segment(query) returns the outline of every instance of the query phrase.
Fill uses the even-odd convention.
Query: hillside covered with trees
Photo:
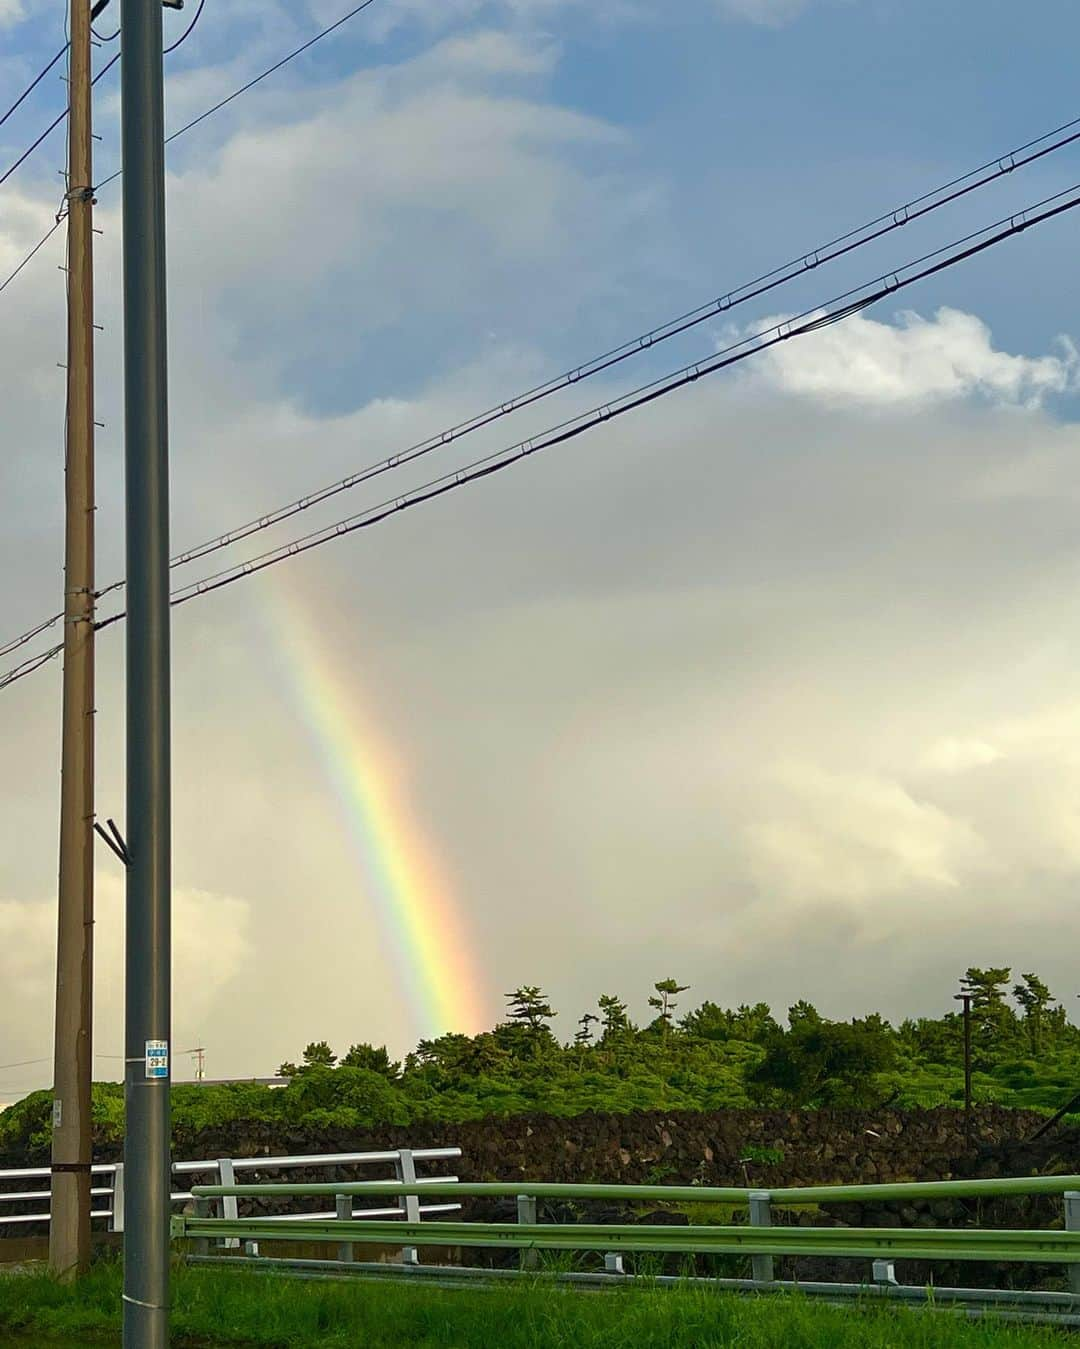
[[[427,1121],[454,1122],[531,1113],[569,1117],[591,1111],[623,1113],[658,1109],[712,1111],[736,1106],[919,1108],[963,1103],[963,1024],[959,1009],[937,1019],[905,1020],[895,1027],[875,1013],[847,1021],[828,1020],[806,1001],[794,1003],[782,1024],[765,1003],[729,1009],[707,1000],[684,1011],[690,989],[669,978],[656,983],[648,1001],[654,1017],[644,1026],[633,1025],[624,1000],[608,993],[578,1019],[572,1035],[557,1035],[558,1014],[538,987],[522,987],[507,995],[506,1020],[479,1035],[449,1034],[419,1043],[403,1062],[392,1061],[385,1048],[357,1042],[339,1057],[325,1040],[309,1042],[299,1062],[281,1064],[285,1090],[249,1084],[174,1087],[174,1123],[188,1133],[242,1119],[341,1129]],[[973,1092],[975,1103],[1058,1110],[1080,1092],[1080,1029],[1068,1022],[1064,1008],[1034,972],[1014,979],[1009,969],[969,969],[961,982],[972,998]],[[49,1134],[50,1094],[39,1091],[0,1115],[0,1149],[42,1146]],[[120,1138],[123,1126],[123,1087],[103,1083],[95,1087],[95,1121],[102,1137]]]

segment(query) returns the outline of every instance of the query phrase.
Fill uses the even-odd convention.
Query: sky
[[[601,992],[620,993],[642,1018],[651,983],[669,976],[691,986],[685,1003],[812,1000],[828,1015],[940,1015],[969,964],[1039,971],[1073,1014],[1073,899],[1080,872],[1080,616],[1077,612],[1080,383],[1076,216],[1068,214],[820,333],[786,344],[498,474],[183,606],[174,612],[174,1049],[206,1047],[210,1076],[266,1075],[313,1038],[410,1048],[419,1037],[492,1025],[516,985],[541,985],[565,1035]],[[173,542],[189,547],[463,421],[1068,121],[1080,111],[1066,96],[1080,13],[1053,0],[1033,20],[1005,3],[844,0],[382,0],[169,147],[167,184]],[[1073,146],[680,338],[177,573],[192,581],[512,444],[1075,184],[1080,154]],[[51,1049],[61,672],[56,662],[0,694],[0,1102],[47,1081]],[[62,590],[63,244],[60,232],[0,296],[0,640],[56,611]],[[179,127],[345,11],[345,5],[210,0],[192,36],[166,60],[166,125]],[[120,183],[101,187],[97,217],[99,581],[123,572]],[[114,1078],[121,1049],[123,876],[103,847],[97,856],[97,1075]],[[52,221],[61,194],[62,131],[0,189],[0,276],[7,276]],[[0,109],[63,43],[63,9],[31,0],[0,0]],[[99,636],[98,811],[124,824],[123,628]],[[50,75],[0,131],[2,169],[62,107],[63,84]],[[116,70],[96,87],[97,181],[119,168]],[[164,17],[170,41],[190,22],[190,7]]]

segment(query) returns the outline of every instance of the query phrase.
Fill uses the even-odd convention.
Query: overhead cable
[[[320,41],[334,32],[376,2],[376,0],[363,0],[358,5],[333,23],[319,32],[274,64],[178,129],[167,136],[164,143],[168,145],[279,70]],[[120,178],[122,174],[121,168],[98,184],[99,190]]]
[[[195,14],[188,27],[179,38],[174,41],[171,45],[167,46],[163,49],[163,55],[168,55],[176,50],[186,42],[193,32],[199,21],[205,6],[206,0],[200,0]]]
[[[994,159],[748,281],[725,293],[577,366],[377,462],[311,492],[173,556],[171,566],[181,566],[222,549],[273,526],[380,475],[441,448],[508,415],[603,372],[732,309],[772,291],[813,270],[870,243],[1080,138],[1080,129],[1050,145],[1044,144],[1058,133],[1080,125],[1079,118]],[[125,582],[117,580],[98,591],[98,599],[123,587]],[[1034,146],[1044,147],[1023,157]]]
[[[1080,206],[1080,196],[1061,193],[1009,217],[1005,227],[979,231],[884,275],[866,287],[849,290],[828,303],[840,305],[835,312],[812,310],[741,339],[713,355],[604,404],[583,415],[505,450],[496,452],[327,527],[174,591],[169,602],[175,607],[225,587],[313,549],[501,471],[531,455],[576,438],[597,427],[654,402],[699,379],[732,366],[784,342],[841,323],[883,299],[984,252],[1018,234]],[[0,676],[0,690],[27,676],[63,651],[62,643],[29,659]],[[96,623],[97,630],[107,628],[127,617],[124,610]],[[1080,183],[1068,191],[1080,193]]]
[[[525,406],[527,402],[536,401],[537,396],[534,390],[514,400],[510,400],[473,419],[441,433],[368,469],[344,479],[319,493],[314,493],[273,514],[265,516],[205,544],[176,555],[170,564],[175,567],[206,555],[252,534],[295,513],[318,501],[324,500],[338,492],[419,457],[456,439],[468,431],[490,423],[517,407]],[[1013,215],[969,235],[947,246],[906,265],[901,271],[917,266],[950,250],[961,246],[978,237],[999,229],[1004,223],[1016,221],[1020,217]],[[63,614],[59,613],[44,621],[33,628],[8,642],[0,651],[0,657],[25,644],[62,619]],[[736,298],[721,310],[712,310],[711,313],[725,312],[743,301],[739,296],[741,292],[754,287],[756,283],[752,282],[732,293]],[[122,588],[126,582],[121,580],[108,585],[97,593],[98,600]],[[644,339],[639,339],[614,350],[629,353],[633,350],[645,349]],[[1046,199],[1027,210],[1038,211],[1065,196],[1067,191]],[[609,368],[600,362],[609,361],[609,355],[576,369],[591,372],[594,365],[596,369]],[[30,665],[35,669],[53,657],[61,648],[57,647],[40,661],[31,658],[23,665]],[[33,670],[19,666],[8,672],[8,677],[20,678]],[[576,382],[587,375],[578,376],[576,372],[571,372],[568,376],[561,377],[563,381]],[[577,418],[551,429],[552,433],[560,432],[564,428],[577,423]],[[847,292],[832,303],[847,299],[855,292]],[[550,387],[565,387],[565,383],[552,381]],[[103,627],[116,620],[117,615],[103,621]],[[340,526],[330,526],[330,533],[335,536]],[[647,385],[634,392],[639,393],[655,386]],[[582,414],[587,418],[599,411],[595,408],[592,413]],[[667,326],[653,331],[661,334]],[[0,681],[0,688],[4,687],[4,683]],[[537,386],[542,389],[550,386]],[[1006,233],[999,237],[1008,237]],[[1028,213],[1023,211],[1021,217]]]
[[[0,691],[5,688],[32,673],[54,659],[64,650],[63,643],[59,643],[51,648],[26,659],[18,665],[0,675]]]
[[[19,157],[0,177],[0,185],[4,184],[58,126],[68,118],[68,110],[65,106],[62,112],[58,115]],[[91,85],[96,85],[120,58],[121,52],[117,51],[112,57],[91,80]]]
[[[1080,206],[1080,183],[1071,189],[1010,217],[1003,228],[988,227],[996,232],[979,231],[878,278],[867,286],[845,292],[828,303],[840,306],[833,312],[821,312],[821,306],[741,339],[718,352],[657,381],[634,390],[535,437],[489,455],[348,518],[174,591],[169,600],[174,607],[212,592],[339,538],[498,472],[535,453],[568,442],[601,425],[654,402],[699,379],[732,366],[784,342],[841,323],[883,299],[984,252],[1018,234]],[[121,620],[126,615],[122,611],[96,624],[99,630]]]
[[[246,92],[346,23],[376,1],[364,0],[364,2],[318,33],[270,67],[166,138],[168,144]],[[66,108],[5,173],[0,179],[2,185],[68,114]],[[47,240],[53,231],[51,229],[34,247],[26,257],[0,286],[0,292],[16,277]],[[182,38],[165,52],[172,51],[190,35],[202,11],[202,2],[192,23]],[[95,186],[98,191],[119,178],[123,173],[119,170]],[[106,73],[120,56],[119,51],[93,80],[94,84]],[[93,14],[105,6],[95,5]],[[57,60],[66,50],[66,46],[58,55]]]
[[[29,263],[56,231],[62,222],[63,217],[59,217],[15,268],[0,285],[1,293],[20,273]]]
[[[0,118],[0,127],[2,127],[22,103],[64,55],[67,51],[68,43],[62,47],[32,81],[23,92]]]

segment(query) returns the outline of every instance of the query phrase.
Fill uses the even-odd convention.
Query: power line
[[[220,550],[275,525],[356,486],[484,428],[510,414],[605,371],[744,303],[777,289],[800,276],[868,244],[1040,158],[1080,139],[1080,130],[1047,146],[1045,142],[1080,124],[1078,118],[996,158],[746,282],[718,298],[678,316],[598,356],[378,462],[301,497],[172,557],[171,566],[178,567]],[[99,598],[122,588],[125,582],[117,580],[100,590]]]
[[[163,49],[163,55],[167,55],[176,50],[189,38],[197,25],[204,9],[206,0],[200,0],[197,10],[191,22],[188,27],[180,37],[170,45]]]
[[[278,70],[371,5],[376,0],[364,0],[364,2],[321,31],[266,70],[166,138],[166,144],[176,139]],[[0,178],[0,184],[6,181],[67,115],[66,108],[10,168]],[[38,243],[0,286],[0,292],[17,276],[52,234],[51,229]],[[201,3],[194,20],[182,38],[165,52],[174,50],[190,35],[202,11]],[[119,178],[123,170],[119,170],[95,186],[98,191]],[[121,55],[119,50],[95,78],[94,84],[107,72]],[[105,6],[95,6],[95,13]]]
[[[0,187],[4,184],[58,126],[67,119],[69,109],[65,108],[0,177]],[[118,50],[91,81],[92,85],[96,85],[120,58],[121,54]]]
[[[16,267],[0,285],[1,293],[19,274],[29,263],[56,231],[62,222],[61,215]]]
[[[52,660],[63,651],[63,642],[45,651],[29,658],[0,675],[0,691],[37,670]]]
[[[54,625],[64,617],[62,612],[43,621],[36,626],[0,647],[0,658],[21,647]]]
[[[0,118],[0,126],[1,128],[23,102],[66,53],[68,44],[66,43],[37,75],[23,92]]]
[[[22,1061],[6,1065],[0,1065],[0,1071],[7,1071],[26,1066],[34,1066],[51,1062],[50,1058],[41,1058],[37,1059]]]
[[[844,321],[889,296],[971,258],[1028,229],[1080,206],[1080,194],[1061,202],[1062,193],[1010,217],[1005,227],[973,244],[971,235],[887,274],[863,288],[867,293],[852,299],[854,289],[828,303],[842,305],[834,313],[811,310],[739,341],[714,355],[592,410],[576,419],[510,448],[484,457],[360,513],[173,592],[169,602],[176,607],[336,539],[500,471],[530,455],[567,442],[607,422],[652,403],[685,386],[789,340]],[[126,616],[122,611],[99,623],[98,628],[107,627]],[[906,278],[901,274],[915,267],[922,268]],[[1068,191],[1080,192],[1080,183]]]
[[[66,121],[69,112],[66,106],[8,169],[0,177],[0,187],[4,184],[62,122]],[[205,0],[201,0],[196,13],[188,27],[179,39],[169,46],[163,49],[163,56],[173,52],[190,36],[198,22],[205,5]],[[91,81],[92,85],[96,85],[113,67],[120,59],[122,52],[118,50]],[[36,78],[35,85],[66,52],[69,44],[65,44],[47,68]],[[120,33],[119,27],[113,35],[99,41],[112,42]],[[0,120],[1,126],[18,103]],[[96,11],[100,13],[104,6],[95,6]],[[21,97],[19,103],[27,95],[29,88]]]
[[[573,438],[603,422],[651,401],[704,375],[744,359],[791,336],[801,335],[848,317],[885,296],[958,263],[1038,223],[1074,208],[1080,198],[1061,203],[1079,184],[952,242],[860,287],[844,292],[827,303],[844,305],[838,313],[812,318],[817,310],[809,310],[782,325],[783,335],[764,341],[771,329],[742,339],[707,361],[696,363],[542,432],[543,440],[531,439],[482,459],[406,494],[308,535],[174,592],[173,604],[183,602],[336,538],[482,476],[486,476],[526,455]],[[63,649],[60,644],[28,658],[0,676],[0,691],[49,662]],[[900,275],[985,236],[990,237],[901,281]],[[49,627],[56,619],[51,619],[6,646],[8,652]],[[122,611],[98,622],[98,628],[107,627],[126,616]],[[867,296],[851,299],[867,287],[877,287]],[[100,594],[119,588],[124,582],[116,582]]]
[[[344,491],[449,444],[504,417],[597,374],[818,268],[1080,139],[1080,118],[1073,119],[928,191],[744,283],[716,299],[680,315],[584,363],[376,463],[172,557],[171,564],[174,568],[208,555],[290,518]],[[178,137],[375,2],[365,1],[272,67],[173,134],[169,139]],[[9,654],[61,620],[64,614],[58,613],[0,647],[0,657]],[[16,277],[59,226],[59,219],[0,286],[0,292]],[[121,579],[99,590],[98,599],[122,588],[126,583]],[[193,29],[204,4],[203,0],[187,33]],[[118,60],[118,53],[97,78]]]
[[[357,6],[268,68],[165,138],[165,145],[169,144],[257,85],[263,80],[279,70],[320,41],[376,2],[376,0],[363,0]],[[121,168],[97,185],[98,190],[118,179],[122,174]]]

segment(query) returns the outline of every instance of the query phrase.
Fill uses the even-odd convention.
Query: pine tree
[[[579,1028],[574,1037],[575,1044],[583,1048],[592,1043],[593,1035],[591,1026],[599,1021],[599,1017],[587,1011],[579,1020],[578,1024]]]
[[[1051,1004],[1056,1001],[1045,982],[1036,973],[1024,973],[1022,977],[1023,982],[1013,986],[1013,996],[1024,1012],[1024,1025],[1027,1032],[1032,1055],[1037,1055],[1041,1047],[1046,1014]]]
[[[654,984],[657,996],[649,996],[648,1005],[658,1011],[657,1019],[666,1035],[670,1029],[674,1011],[677,1005],[673,998],[691,986],[679,986],[676,980],[668,978]]]
[[[604,994],[598,998],[598,1007],[601,1013],[602,1041],[608,1041],[632,1029],[627,1012],[627,1004],[615,995]]]
[[[547,1028],[546,1023],[557,1015],[538,986],[522,986],[512,992],[504,995],[509,1003],[508,1017],[511,1022],[527,1026],[535,1033]]]

